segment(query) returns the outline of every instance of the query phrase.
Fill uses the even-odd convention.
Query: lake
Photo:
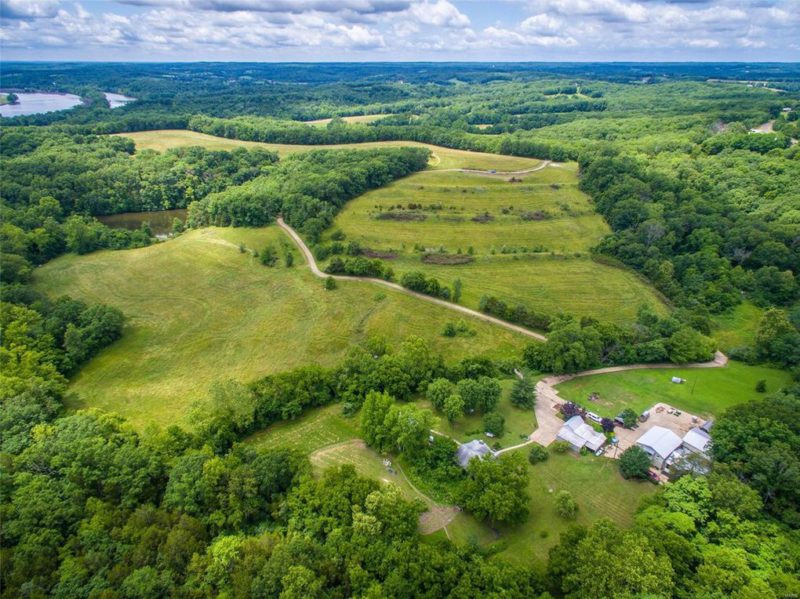
[[[172,224],[175,217],[184,222],[186,222],[187,209],[174,209],[170,210],[122,213],[113,215],[98,216],[97,219],[108,227],[135,230],[139,229],[142,223],[149,222],[151,230],[156,237],[161,238],[167,237],[172,231]]]
[[[68,94],[42,93],[21,93],[15,93],[18,97],[18,104],[6,104],[0,106],[0,116],[5,117],[10,117],[43,113],[69,109],[81,104],[81,99],[78,95]]]
[[[136,98],[129,97],[124,95],[110,92],[103,92],[106,99],[109,103],[111,109],[118,107],[124,106],[128,103],[136,100]]]

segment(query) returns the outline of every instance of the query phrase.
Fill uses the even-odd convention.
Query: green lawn
[[[562,455],[551,454],[548,461],[530,467],[530,480],[528,491],[531,498],[529,519],[521,525],[501,528],[495,531],[465,514],[461,514],[447,527],[451,537],[456,542],[476,541],[485,546],[501,541],[499,557],[514,563],[544,567],[549,549],[558,543],[560,535],[570,523],[559,517],[555,511],[554,498],[557,491],[568,490],[579,504],[579,513],[575,522],[588,525],[602,517],[608,517],[622,526],[629,526],[641,498],[656,491],[656,487],[650,483],[626,481],[620,476],[614,460],[592,456],[577,456],[569,453]],[[517,450],[527,456],[527,448]]]
[[[248,437],[246,442],[264,448],[286,448],[295,449],[306,455],[310,455],[320,449],[354,439],[359,438],[359,416],[345,417],[342,413],[342,405],[337,403],[326,407],[310,410],[294,420],[280,422],[273,425]]]
[[[592,406],[592,410],[603,416],[613,417],[628,406],[639,413],[658,402],[664,402],[699,416],[718,416],[728,407],[763,396],[754,390],[757,381],[763,379],[767,381],[767,392],[773,392],[791,382],[789,372],[758,366],[749,366],[732,360],[725,368],[697,369],[660,369],[638,370],[582,377],[560,384],[557,388],[561,396],[565,399]],[[593,392],[599,393],[600,402],[589,404],[586,397]],[[682,384],[670,383],[672,376],[684,378],[686,382]]]
[[[147,149],[162,151],[175,147],[194,146],[202,146],[209,149],[226,150],[242,147],[261,147],[277,152],[282,156],[299,152],[306,152],[317,149],[364,149],[384,147],[413,146],[430,148],[433,154],[430,167],[436,169],[455,168],[474,168],[478,169],[519,170],[536,166],[541,162],[535,159],[482,153],[447,148],[411,141],[370,142],[349,144],[315,145],[279,144],[243,141],[223,138],[187,130],[156,130],[121,134],[117,135],[133,139],[138,150]]]
[[[327,292],[303,264],[298,252],[294,268],[266,268],[248,253],[239,253],[238,243],[257,248],[285,238],[276,226],[259,229],[210,228],[192,231],[177,238],[142,249],[98,252],[86,256],[66,255],[36,270],[34,280],[35,288],[52,296],[67,295],[93,302],[103,302],[120,308],[127,317],[123,338],[93,359],[74,377],[70,390],[78,394],[67,402],[71,408],[98,407],[123,414],[138,428],[152,422],[165,426],[173,423],[188,424],[188,406],[204,398],[211,383],[227,376],[244,381],[311,363],[334,365],[341,360],[352,345],[377,334],[395,343],[412,334],[424,337],[450,361],[471,355],[517,356],[530,339],[500,327],[467,318],[478,335],[467,338],[446,338],[439,334],[445,322],[453,319],[452,311],[397,292],[379,289],[370,283],[342,282],[336,291]]]
[[[713,319],[715,327],[712,333],[713,337],[718,341],[720,348],[724,351],[728,351],[733,348],[754,345],[759,322],[763,312],[761,308],[749,303],[742,303],[735,307],[730,313],[718,316]]]

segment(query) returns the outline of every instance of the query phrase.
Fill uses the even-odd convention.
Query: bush
[[[622,477],[628,479],[634,478],[645,479],[648,477],[648,473],[650,466],[650,456],[641,448],[634,445],[623,452],[619,460],[619,467]]]
[[[578,505],[572,496],[568,491],[564,490],[557,493],[555,499],[556,513],[562,518],[572,520],[577,516],[578,509]]]
[[[533,464],[541,463],[547,461],[549,457],[549,454],[546,448],[541,445],[534,443],[531,447],[528,458],[530,463]]]
[[[273,267],[277,261],[277,253],[272,245],[267,245],[262,251],[259,256],[260,262],[264,265],[269,267]]]
[[[485,431],[499,437],[504,433],[505,418],[498,412],[494,411],[486,414],[483,419]]]
[[[623,426],[626,428],[631,428],[635,426],[638,420],[638,416],[634,410],[627,408],[622,411],[619,417],[623,420]]]
[[[334,290],[337,288],[337,284],[334,278],[332,277],[327,277],[325,280],[324,286],[326,290]]]
[[[564,454],[570,450],[571,446],[568,442],[564,441],[555,441],[551,446],[551,450],[555,453],[560,454]]]
[[[755,391],[760,393],[764,393],[767,389],[766,380],[762,379],[758,380],[755,387]]]
[[[534,407],[536,400],[536,390],[534,384],[526,378],[516,380],[510,395],[510,402],[517,408],[530,410]]]

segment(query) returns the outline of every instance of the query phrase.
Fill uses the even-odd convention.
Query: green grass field
[[[717,316],[713,319],[715,327],[711,335],[718,341],[720,347],[724,352],[734,348],[754,345],[759,322],[763,313],[762,309],[750,303],[742,303],[737,306],[728,314]]]
[[[201,146],[209,149],[228,150],[238,147],[261,147],[274,151],[283,156],[300,152],[306,152],[318,149],[364,149],[384,147],[414,146],[430,148],[433,153],[430,165],[432,169],[461,168],[492,169],[513,171],[535,167],[541,161],[534,159],[457,150],[411,141],[367,142],[363,143],[326,145],[309,145],[279,144],[243,141],[228,139],[187,130],[156,130],[121,134],[118,135],[133,139],[138,150],[151,149],[160,152],[174,147]]]
[[[334,226],[366,247],[385,250],[411,250],[417,244],[425,248],[442,248],[454,254],[459,248],[465,253],[470,246],[478,255],[499,252],[504,248],[539,248],[560,253],[584,252],[601,240],[609,231],[601,216],[595,213],[588,197],[577,188],[576,165],[570,164],[557,168],[553,167],[515,177],[523,182],[511,183],[508,177],[490,177],[469,173],[425,171],[394,182],[387,186],[367,193],[348,203],[336,219]],[[425,209],[412,211],[423,216],[424,220],[386,220],[378,218],[391,214],[402,216],[403,211],[390,209],[399,205],[406,207],[410,204],[421,204]],[[472,218],[489,213],[490,222],[475,222]],[[537,211],[544,220],[530,220]]]
[[[390,114],[371,114],[367,115],[358,115],[341,117],[341,120],[347,123],[370,123],[392,115]],[[309,121],[304,121],[301,123],[319,126],[325,126],[332,121],[332,118],[323,118]]]
[[[591,409],[602,416],[612,417],[628,406],[639,413],[658,402],[664,402],[696,415],[705,417],[718,416],[728,407],[764,396],[754,391],[757,381],[763,379],[767,381],[767,392],[773,392],[790,383],[791,378],[788,372],[759,366],[749,366],[732,360],[725,368],[697,369],[660,369],[638,370],[582,377],[560,384],[557,388],[562,398],[587,405],[587,396],[593,392],[599,393],[600,401],[591,404]],[[682,377],[687,381],[682,384],[670,383],[672,376]]]
[[[558,543],[560,534],[571,524],[556,514],[554,498],[557,491],[566,490],[572,494],[579,506],[579,512],[575,522],[588,525],[602,517],[608,517],[622,526],[629,526],[641,498],[654,492],[657,488],[649,482],[626,481],[620,476],[614,460],[592,456],[561,455],[551,454],[549,461],[529,467],[530,479],[528,490],[531,500],[529,505],[530,513],[528,520],[519,526],[501,527],[496,532],[463,512],[448,525],[447,529],[452,539],[457,543],[476,542],[485,547],[500,541],[502,549],[496,554],[502,559],[515,563],[544,567],[549,549]],[[518,451],[526,455],[528,451],[524,448]]]
[[[187,423],[189,405],[205,398],[211,382],[228,377],[244,381],[311,363],[333,365],[339,362],[351,346],[374,335],[383,335],[393,344],[412,334],[424,337],[450,361],[469,355],[517,355],[530,339],[491,324],[467,319],[478,335],[468,338],[447,338],[440,335],[443,324],[454,317],[449,310],[400,293],[379,289],[370,283],[342,282],[336,291],[324,292],[322,283],[305,268],[297,252],[294,268],[266,268],[248,253],[238,252],[240,241],[254,249],[285,238],[276,226],[259,229],[212,228],[192,231],[169,241],[137,250],[97,252],[86,256],[66,255],[35,271],[35,288],[52,296],[69,295],[83,300],[106,303],[121,308],[127,319],[123,338],[89,362],[74,379],[70,389],[78,395],[69,401],[70,408],[97,407],[121,413],[139,428],[151,422],[163,425]]]

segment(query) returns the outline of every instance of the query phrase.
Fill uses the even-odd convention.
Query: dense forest
[[[784,598],[800,595],[800,387],[797,383],[726,411],[712,428],[714,466],[708,477],[686,474],[642,501],[627,529],[605,519],[566,530],[542,567],[510,565],[479,546],[421,537],[416,524],[424,506],[344,465],[315,476],[307,456],[291,450],[253,448],[246,436],[332,403],[358,422],[367,446],[411,463],[414,480],[493,528],[528,520],[528,469],[516,453],[458,468],[451,439],[429,437],[435,416],[478,415],[497,427],[498,376],[526,366],[531,372],[566,373],[612,364],[671,361],[677,364],[711,359],[716,349],[712,320],[746,301],[764,310],[751,344],[730,350],[730,358],[788,369],[800,381],[800,151],[797,146],[800,76],[797,64],[443,64],[439,65],[101,64],[4,63],[3,87],[20,91],[53,90],[78,93],[85,102],[72,110],[0,120],[0,276],[0,468],[1,597],[149,598],[154,597],[689,597]],[[187,227],[266,225],[281,215],[314,245],[349,199],[425,168],[430,154],[425,148],[320,149],[284,157],[263,149],[210,150],[199,147],[140,151],[120,133],[174,128],[241,140],[320,145],[374,141],[416,141],[453,148],[579,163],[581,187],[612,231],[591,251],[596,261],[635,270],[671,302],[671,314],[661,317],[645,305],[630,326],[613,325],[577,314],[547,314],[488,295],[479,306],[488,314],[548,333],[548,342],[532,345],[513,360],[449,359],[415,336],[393,348],[377,338],[364,341],[333,367],[308,366],[248,381],[218,380],[187,431],[177,426],[138,431],[116,414],[65,410],[69,380],[94,356],[124,335],[125,316],[113,307],[41,295],[29,284],[35,268],[65,253],[141,247],[157,242],[147,226],[135,231],[108,228],[94,217],[119,213],[188,208]],[[328,272],[394,278],[388,262],[359,255],[357,249],[331,259]],[[452,301],[454,292],[416,271],[399,280],[407,288]],[[114,89],[138,100],[111,110],[102,93]],[[380,115],[370,123],[346,123],[340,116]],[[735,83],[737,79],[770,81],[771,89]],[[767,121],[772,132],[750,132]]]

